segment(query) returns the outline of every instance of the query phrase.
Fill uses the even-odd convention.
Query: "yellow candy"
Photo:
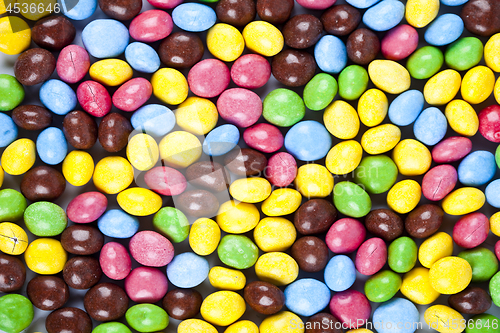
[[[127,157],[130,162],[134,167],[140,171],[146,171],[152,168],[157,162],[159,157],[159,153],[158,146],[154,138],[147,134],[143,133],[139,133],[131,138],[128,143],[126,151]]]
[[[483,66],[478,66],[469,70],[465,75],[462,81],[461,88],[461,94],[463,99],[468,102],[472,104],[478,104],[483,102],[490,96],[493,91],[495,83],[495,77],[493,71],[487,67]]]
[[[4,176],[4,172],[2,167],[0,164],[0,188],[3,184]]]
[[[208,276],[210,283],[213,287],[218,289],[234,291],[241,290],[245,287],[246,283],[246,278],[244,274],[240,271],[226,268],[224,267],[216,266],[211,268]]]
[[[183,321],[179,324],[177,329],[177,333],[218,333],[217,329],[212,325],[202,320],[196,319],[188,319]]]
[[[256,324],[252,322],[247,320],[243,320],[235,323],[228,327],[224,332],[225,333],[259,333],[259,329],[257,325]]]
[[[207,99],[196,97],[190,97],[180,104],[175,113],[177,125],[178,125],[184,130],[197,135],[203,135],[208,133],[216,126],[218,119],[218,112],[214,103]]]
[[[454,257],[450,256],[441,259],[435,262],[430,269],[429,273],[429,277],[431,285],[434,289],[442,294],[455,294],[461,292],[468,286],[472,279],[472,269],[470,265],[466,260],[459,257]]]
[[[227,326],[238,320],[244,313],[246,309],[245,300],[238,294],[232,291],[218,291],[206,297],[201,306],[200,312],[204,320],[218,326]]]
[[[496,82],[494,89],[494,95],[497,102],[498,103],[500,104],[500,76]]]
[[[447,257],[452,255],[453,251],[453,241],[450,235],[444,232],[438,232],[425,240],[421,245],[418,252],[418,258],[423,267],[431,268],[435,262],[442,258]]]
[[[287,311],[283,311],[271,316],[267,317],[261,324],[259,328],[260,333],[304,333],[304,324],[300,317],[291,312]]]
[[[256,206],[250,203],[246,203],[233,200],[229,200],[221,205],[217,214],[216,220],[220,228],[227,233],[238,234],[247,232],[253,229],[258,223],[260,219],[260,213]]]
[[[148,189],[137,187],[127,189],[121,192],[117,196],[117,201],[121,208],[126,212],[132,215],[137,216],[147,216],[155,213],[161,208],[162,204],[162,199],[159,195],[152,191]]]
[[[445,198],[442,203],[442,207],[445,212],[450,215],[463,215],[468,214],[480,209],[484,205],[485,201],[485,197],[484,193],[480,190],[476,188],[469,187],[465,187],[454,191],[447,196]]]
[[[101,83],[107,86],[117,86],[122,84],[132,78],[133,74],[132,68],[125,61],[117,59],[106,59],[95,62],[90,68],[89,74],[92,79]]]
[[[0,1],[0,15],[6,13],[6,7],[4,1]]]
[[[20,14],[29,20],[36,21],[43,17],[50,15],[57,6],[56,3],[58,2],[55,0],[18,0],[16,1],[21,9]],[[37,6],[35,8],[33,11],[33,6]],[[28,10],[24,10],[24,8],[28,8]]]
[[[7,16],[0,19],[0,51],[6,54],[13,55],[18,54],[29,48],[31,41],[31,30],[27,23],[19,17],[11,16]]]
[[[368,72],[371,80],[375,85],[378,88],[390,94],[399,94],[409,89],[411,82],[410,74],[406,68],[395,61],[387,60],[373,60],[368,67]]]
[[[361,146],[357,141],[353,140],[345,141],[339,143],[332,148],[327,155],[325,162],[326,167],[331,173],[339,175],[346,174],[351,172],[356,169],[361,161],[363,153],[363,150]]]
[[[295,281],[298,276],[299,270],[298,264],[292,257],[285,253],[281,252],[270,252],[260,256],[255,265],[255,271],[257,276],[260,280],[272,283],[278,286],[282,286],[287,285]]]
[[[322,198],[328,196],[332,192],[334,185],[334,180],[332,174],[324,166],[317,164],[306,164],[298,168],[296,179],[294,181],[295,186],[302,195],[307,198],[318,197]]]
[[[297,233],[294,224],[285,218],[275,217],[269,217],[261,220],[254,230],[254,239],[258,247],[265,252],[280,252],[285,251],[292,246],[296,239]]]
[[[409,212],[413,210],[418,204],[420,200],[421,196],[421,188],[418,182],[407,179],[409,180],[404,180],[397,183],[389,190],[387,197],[387,202],[389,207],[400,214],[404,214]]]
[[[31,169],[35,162],[36,157],[35,144],[32,140],[24,138],[23,139],[19,139],[11,143],[3,152],[1,158],[1,164],[4,170],[7,174],[14,175],[20,175],[26,172]]]
[[[500,32],[491,37],[485,45],[484,52],[484,58],[487,66],[496,72],[500,72]]]
[[[222,23],[218,23],[208,30],[207,37],[207,46],[210,53],[220,60],[227,62],[235,61],[243,52],[245,46],[245,42],[239,30],[228,24]]]
[[[267,179],[258,177],[252,178],[244,178],[235,180],[230,186],[229,189],[230,193],[233,198],[242,202],[251,203],[257,203],[262,201],[266,199],[271,193],[272,189],[271,185]]]
[[[51,238],[38,238],[29,245],[24,254],[26,264],[34,273],[45,275],[53,275],[62,271],[67,260],[67,254],[59,241]]]
[[[25,251],[28,246],[28,237],[25,231],[20,227],[16,224],[8,222],[3,222],[5,223],[0,223],[0,251],[1,251],[10,255],[19,255],[25,252]]]
[[[291,214],[297,210],[301,204],[302,198],[301,194],[298,191],[288,188],[275,189],[268,198],[262,203],[261,209],[264,214],[268,216],[280,216],[287,215]]]
[[[446,107],[445,111],[445,115],[451,128],[457,133],[466,136],[473,136],[477,133],[479,126],[479,120],[476,112],[472,106],[466,102],[461,100],[452,100]]]
[[[116,194],[126,189],[131,184],[134,179],[134,174],[132,166],[125,158],[118,156],[108,156],[99,161],[95,167],[93,178],[93,181],[98,190],[106,194]]]
[[[377,126],[383,121],[386,116],[388,112],[388,100],[385,94],[381,90],[375,89],[370,89],[365,92],[360,98],[358,104],[358,112],[360,120],[363,124],[369,127]]]
[[[153,94],[159,99],[167,104],[176,105],[180,104],[185,101],[188,95],[188,84],[186,79],[182,73],[175,69],[169,68],[162,68],[153,74],[151,81],[153,89]]]
[[[76,186],[82,186],[88,183],[92,178],[94,171],[94,162],[92,157],[88,152],[74,150],[69,153],[64,160],[62,166],[62,171],[65,178],[71,185]]]
[[[206,218],[201,218],[196,220],[191,227],[189,235],[189,243],[192,250],[197,254],[202,256],[206,256],[211,254],[216,250],[221,238],[221,232],[218,224],[214,221],[210,219]]]
[[[358,329],[353,329],[346,332],[347,333],[372,333],[374,332],[370,330],[365,328],[362,328]]]
[[[358,133],[360,126],[360,122],[356,110],[351,105],[346,102],[341,100],[337,100],[328,106],[325,110],[323,116],[323,120],[326,127],[331,134],[340,139],[353,139]],[[338,120],[342,118],[342,122]]]
[[[395,147],[399,142],[401,138],[401,130],[396,126],[392,124],[384,124],[379,126],[371,128],[364,133],[361,139],[361,144],[364,150],[368,153],[374,155],[381,154],[389,151]]]
[[[432,77],[428,80],[424,87],[424,95],[425,99],[429,104],[434,105],[443,105],[448,103],[455,97],[459,90],[461,85],[461,78],[460,74],[456,71],[451,69],[447,69],[438,73]]]
[[[284,38],[280,30],[270,23],[263,21],[253,21],[246,26],[243,31],[243,37],[247,47],[252,51],[267,57],[271,57],[279,53],[283,49],[284,43]]]
[[[417,304],[424,305],[430,304],[434,302],[440,295],[440,293],[434,290],[430,284],[429,275],[429,269],[422,267],[418,267],[413,269],[407,273],[403,277],[402,284],[400,289],[402,294],[411,301]]]
[[[438,14],[440,6],[440,0],[408,0],[406,4],[406,10],[405,17],[408,23],[414,27],[418,28],[422,28],[426,26],[435,19]]]
[[[407,176],[415,176],[423,174],[429,170],[432,160],[431,154],[427,147],[418,141],[413,139],[407,139],[398,143],[393,152],[393,159],[401,174]]]
[[[165,136],[159,143],[160,157],[167,165],[177,168],[185,168],[195,162],[201,157],[202,151],[202,147],[198,138],[189,132],[181,131],[175,131]]]
[[[489,221],[490,223],[490,228],[493,234],[497,235],[495,236],[500,236],[500,212],[497,212],[491,216]]]
[[[428,326],[432,329],[437,331],[441,333],[460,333],[464,331],[466,327],[466,322],[464,318],[460,313],[453,309],[447,306],[443,305],[435,305],[430,307],[425,311],[424,315],[424,319]]]

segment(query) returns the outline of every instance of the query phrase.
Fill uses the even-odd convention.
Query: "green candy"
[[[412,54],[409,58],[407,62],[407,68],[411,76],[416,79],[427,79],[431,77],[438,72],[442,65],[443,65],[444,59],[442,52],[438,48],[431,46],[424,46]]]
[[[347,67],[340,73],[339,78],[339,93],[342,98],[346,100],[354,100],[359,98],[363,93],[366,89],[369,81],[369,77],[366,69],[358,65],[352,65]]]
[[[132,333],[130,329],[125,325],[121,323],[117,322],[107,322],[109,323],[104,323],[99,325],[95,328],[93,329],[92,333]]]
[[[496,156],[496,162],[498,167],[500,168],[500,144],[497,148],[495,156]]]
[[[391,299],[399,290],[401,286],[402,282],[401,277],[397,274],[389,270],[384,270],[374,275],[367,280],[364,287],[365,294],[368,299],[373,302],[385,302]]]
[[[21,295],[15,294],[7,294],[7,295],[0,297],[0,331],[3,331],[7,333],[19,333],[28,327],[31,323],[34,317],[33,306],[29,299]]]
[[[407,237],[401,237],[396,239],[389,245],[388,252],[388,264],[390,268],[394,271],[398,273],[406,273],[410,271],[415,266],[417,259],[418,248],[415,242],[411,238]]]
[[[218,247],[218,255],[221,261],[228,266],[238,269],[246,269],[252,267],[257,261],[259,254],[258,248],[248,237],[240,235],[225,235],[222,239]]]
[[[67,217],[65,211],[60,207],[54,203],[41,201],[31,204],[26,210],[24,214],[24,219],[26,226],[30,232],[39,237],[52,237],[61,234],[67,226]]]
[[[153,219],[153,224],[156,230],[160,232],[174,243],[179,243],[183,241],[188,237],[190,228],[188,219],[181,211],[173,207],[164,207],[158,211],[155,215]]]
[[[337,82],[334,77],[328,74],[324,73],[319,73],[310,80],[305,87],[303,92],[303,96],[305,104],[310,110],[317,111],[321,110],[327,107],[333,100],[336,95],[338,90],[338,86]]]
[[[494,304],[497,306],[500,306],[500,272],[497,272],[491,279],[489,283],[489,291]]]
[[[153,304],[138,304],[128,309],[125,315],[126,320],[129,325],[134,329],[140,332],[154,332],[165,329],[169,323],[169,318],[166,312],[160,307]]]
[[[357,218],[363,217],[369,213],[371,209],[371,201],[370,197],[364,189],[358,185],[347,181],[337,183],[334,188],[334,192],[333,201],[338,211],[347,216]]]
[[[9,111],[13,109],[19,105],[23,100],[25,96],[25,92],[23,87],[16,78],[10,75],[6,74],[0,74],[0,111]]]
[[[453,43],[449,45],[445,53],[445,60],[447,65],[453,69],[460,71],[464,71],[469,69],[477,65],[481,60],[483,56],[483,44],[478,38],[474,37],[466,37],[460,39]]]
[[[479,247],[473,249],[464,251],[458,254],[458,258],[459,257],[465,260],[469,263],[472,268],[472,282],[485,282],[489,280],[498,270],[498,261],[494,253],[486,248]]]
[[[14,222],[22,218],[27,206],[27,202],[24,196],[19,192],[15,190],[11,189],[0,190],[0,222]]]
[[[473,317],[467,322],[467,326],[465,332],[468,333],[500,333],[500,322],[499,318],[490,314],[483,313],[485,314],[480,314]]]
[[[397,179],[398,173],[398,168],[391,158],[385,155],[378,155],[374,156],[370,156],[363,158],[361,162],[354,172],[354,181],[364,186],[367,192],[374,194],[378,194],[386,192],[393,186]]]
[[[305,106],[301,97],[293,91],[288,89],[280,88],[281,89],[276,89],[269,93],[264,100],[263,105],[263,117],[269,122],[277,126],[284,127],[292,126],[303,118],[305,114]]]

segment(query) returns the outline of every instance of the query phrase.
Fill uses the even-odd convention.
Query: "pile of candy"
[[[15,76],[0,73],[0,141],[1,153],[0,184],[20,184],[20,189],[0,189],[0,293],[0,331],[18,333],[31,326],[36,308],[50,312],[44,322],[48,333],[114,333],[174,331],[181,333],[215,333],[217,325],[227,333],[319,333],[414,332],[422,327],[418,305],[428,305],[423,316],[427,327],[441,332],[500,333],[498,318],[485,312],[500,302],[499,241],[492,252],[485,243],[490,231],[500,237],[500,211],[488,218],[483,212],[500,207],[500,179],[494,180],[500,161],[500,104],[500,80],[494,74],[500,71],[500,0],[487,0],[296,0],[205,0],[213,4],[185,3],[181,0],[147,0],[158,9],[142,11],[142,0],[81,0],[63,8],[61,16],[47,16],[61,10],[55,0],[39,0],[35,12],[24,2],[6,2],[0,13],[21,13],[0,18],[0,52],[19,55],[14,65]],[[87,290],[80,308],[66,306],[73,289]],[[26,91],[40,100],[40,105],[22,105]],[[94,19],[97,5],[110,19]],[[68,199],[67,182],[80,194]],[[74,21],[88,20],[78,35]],[[26,282],[26,267],[38,275]],[[371,209],[380,198],[386,208]],[[246,312],[259,320],[240,320]],[[292,15],[294,8],[308,14]],[[209,281],[211,293],[204,295]]]

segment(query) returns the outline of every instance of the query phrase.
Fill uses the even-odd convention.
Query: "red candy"
[[[158,267],[164,266],[171,262],[174,256],[174,248],[170,241],[160,234],[154,231],[147,230],[145,231],[141,231],[135,234],[131,239],[129,243],[129,249],[132,256],[136,261],[145,266]]]
[[[385,242],[380,238],[371,238],[364,242],[359,248],[356,255],[355,264],[356,268],[361,274],[368,275],[372,275],[376,273],[382,269],[385,264],[387,260],[387,248]]]
[[[160,10],[148,10],[135,17],[130,24],[129,31],[131,37],[138,41],[147,42],[154,42],[165,38],[173,31],[173,20],[167,12]]]
[[[348,290],[334,294],[329,305],[331,313],[343,323],[343,327],[347,327],[353,329],[355,329],[365,324],[369,319],[371,312],[371,306],[365,295],[358,291],[354,290]]]
[[[433,160],[437,163],[449,163],[457,161],[468,155],[472,149],[472,144],[471,140],[465,137],[451,137],[442,141],[436,145],[432,151],[432,156]]]
[[[267,83],[271,75],[271,65],[264,57],[254,54],[248,54],[242,56],[235,61],[231,68],[231,77],[234,83],[241,87],[252,89],[260,88]]]
[[[266,178],[268,179],[270,183],[278,187],[285,187],[292,183],[295,178],[297,174],[297,166],[296,161],[294,157],[288,153],[284,152],[281,152],[274,155],[268,160],[268,164],[265,173]]]
[[[239,127],[245,128],[256,123],[262,114],[262,102],[259,96],[255,93],[249,90],[241,88],[234,88],[226,90],[222,93],[217,102],[217,109],[221,117],[227,121]]]
[[[426,173],[423,179],[422,184],[422,191],[424,196],[429,200],[433,201],[437,201],[441,200],[453,190],[457,182],[458,175],[456,170],[453,166],[449,165],[440,165],[433,168]]]
[[[207,59],[201,61],[191,68],[188,74],[188,84],[191,91],[198,96],[208,98],[216,97],[222,93],[227,87],[230,81],[230,73],[228,67],[222,61],[215,59]]]
[[[404,24],[405,25],[400,25],[392,29],[386,34],[381,43],[381,49],[382,53],[386,59],[398,61],[403,59],[409,56],[417,49],[418,45],[419,38],[417,30],[410,25]]]
[[[266,123],[260,123],[249,128],[244,131],[243,138],[246,144],[250,147],[263,152],[268,153],[276,152],[283,146],[284,138],[280,130],[276,127],[270,124]]]
[[[89,70],[90,66],[90,60],[89,56],[87,52],[83,47],[76,45],[69,45],[62,49],[58,57],[56,65],[56,70],[61,80],[67,83],[74,83],[78,82],[83,79]]]
[[[326,236],[326,243],[331,251],[337,254],[346,254],[355,251],[363,242],[366,236],[366,230],[362,223],[355,219],[351,218],[344,218],[335,222],[330,228]]]
[[[76,92],[78,101],[84,110],[90,114],[96,117],[102,117],[109,113],[111,109],[111,98],[108,92],[104,86],[97,82],[93,81],[85,81],[79,85]]]
[[[489,221],[487,217],[481,213],[477,212],[465,216],[460,219],[455,225],[453,231],[453,238],[456,244],[464,248],[473,248],[483,243],[486,239],[488,235],[489,231]]]
[[[156,167],[150,170],[145,174],[144,179],[148,187],[154,191],[162,195],[166,195],[170,196],[177,195],[181,194],[187,188],[187,183],[186,179],[182,173],[175,169],[168,167]]]
[[[500,105],[493,105],[486,108],[480,112],[478,116],[479,118],[479,131],[483,137],[492,142],[499,143],[500,141]]]
[[[138,267],[131,271],[125,281],[125,290],[132,301],[139,303],[155,303],[159,301],[164,297],[168,290],[168,281],[166,275],[158,269],[149,267]]]
[[[131,270],[132,266],[131,259],[126,249],[123,245],[115,242],[107,242],[102,248],[100,252],[99,262],[102,270],[105,275],[109,278],[115,280],[121,280],[127,277]]]
[[[130,112],[136,110],[149,100],[152,94],[152,86],[149,81],[143,78],[135,78],[128,81],[119,87],[113,95],[112,100],[114,106],[121,110]]]
[[[79,195],[72,200],[68,205],[66,210],[68,217],[72,222],[79,223],[90,223],[96,221],[106,210],[108,202],[107,198],[103,194],[99,192],[87,192]]]

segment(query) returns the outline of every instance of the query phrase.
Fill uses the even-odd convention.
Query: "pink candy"
[[[121,280],[127,277],[131,271],[132,267],[131,259],[128,253],[126,248],[122,245],[118,243],[114,242],[107,242],[102,248],[100,254],[99,260],[101,268],[104,274],[109,278],[115,280]]]
[[[221,117],[227,121],[239,127],[247,127],[256,123],[262,114],[262,102],[259,96],[255,93],[249,90],[240,88],[227,89],[222,93],[217,102],[217,109]]]
[[[386,59],[398,61],[403,59],[409,56],[417,49],[418,45],[419,38],[417,30],[411,26],[406,24],[402,24],[392,29],[386,34],[381,43],[381,49],[382,53]]]
[[[264,57],[254,54],[248,54],[242,56],[235,61],[231,68],[231,77],[234,83],[243,88],[254,89],[264,86],[268,81],[271,75],[271,67],[268,61]]]
[[[175,169],[168,167],[156,167],[145,173],[144,179],[148,187],[154,191],[162,195],[166,195],[170,196],[177,195],[181,194],[186,189],[187,185],[186,179],[182,173]]]
[[[107,198],[103,194],[99,192],[87,192],[79,195],[72,200],[68,205],[66,211],[69,219],[76,223],[90,223],[97,220],[106,210],[108,202]]]
[[[216,97],[222,93],[227,87],[230,81],[230,73],[228,67],[222,61],[215,59],[207,59],[201,61],[192,67],[188,74],[188,84],[191,91],[198,96],[208,98]]]
[[[135,78],[128,81],[119,87],[113,95],[112,100],[113,104],[119,109],[125,111],[131,112],[136,110],[149,100],[152,94],[152,86],[149,81],[143,78]]]
[[[351,218],[344,218],[335,222],[330,228],[326,236],[326,243],[331,251],[337,254],[346,254],[355,251],[363,242],[366,236],[366,230],[362,223],[355,219]]]
[[[271,153],[279,150],[283,146],[284,138],[280,130],[276,127],[270,124],[266,123],[262,123],[251,127],[246,130],[243,135],[243,139],[248,146],[266,153]]]
[[[422,191],[424,196],[429,200],[433,201],[437,201],[441,200],[453,190],[457,182],[458,175],[456,170],[453,166],[449,165],[440,165],[433,168],[426,173],[423,179],[422,184]]]
[[[167,12],[160,10],[149,10],[140,14],[132,20],[129,29],[130,36],[138,41],[147,42],[154,42],[165,38],[173,31],[173,20]]]
[[[432,156],[433,160],[437,163],[449,163],[457,161],[468,155],[472,149],[472,144],[471,140],[465,137],[451,137],[442,141],[436,145],[432,151]]]
[[[330,301],[329,307],[332,314],[342,322],[344,327],[355,329],[367,322],[371,313],[371,306],[365,295],[358,291],[354,290],[347,290],[335,294]]]
[[[87,52],[83,47],[76,45],[69,45],[62,49],[58,57],[56,65],[56,69],[60,79],[67,83],[74,83],[78,82],[83,79],[89,70],[90,66],[90,60],[89,56]]]
[[[140,303],[154,303],[159,301],[164,297],[168,290],[168,281],[166,275],[158,269],[149,267],[138,267],[131,271],[125,281],[125,289],[130,299],[135,302]]]
[[[174,248],[169,240],[157,232],[147,230],[149,231],[141,231],[135,234],[131,239],[129,243],[129,249],[132,256],[136,261],[145,266],[158,267],[164,266],[171,262],[174,256]]]
[[[149,3],[153,6],[159,8],[166,9],[170,9],[174,8],[183,2],[183,0],[148,0]]]
[[[97,82],[93,81],[85,81],[79,85],[76,92],[78,101],[84,110],[90,114],[96,117],[102,117],[109,113],[111,109],[111,98],[107,90],[104,86]]]
[[[500,105],[491,105],[480,112],[478,116],[479,118],[479,131],[483,137],[492,142],[499,143],[500,141]]]
[[[268,160],[268,164],[265,173],[266,178],[270,181],[270,183],[278,187],[285,187],[293,182],[297,174],[297,166],[296,161],[294,157],[288,153],[281,152],[274,155]]]
[[[496,242],[494,250],[495,252],[496,257],[500,260],[500,240]]]
[[[487,217],[481,213],[477,212],[465,216],[460,219],[455,225],[453,231],[453,239],[457,245],[461,246],[461,247],[470,249],[480,245],[485,241],[488,235],[489,231],[489,221]]]
[[[322,10],[327,8],[335,4],[336,0],[297,0],[297,3],[306,8],[317,10]]]
[[[356,255],[355,264],[356,268],[361,274],[368,275],[372,275],[376,273],[382,269],[385,264],[387,260],[387,248],[385,242],[380,238],[371,238],[364,242],[359,248]]]

